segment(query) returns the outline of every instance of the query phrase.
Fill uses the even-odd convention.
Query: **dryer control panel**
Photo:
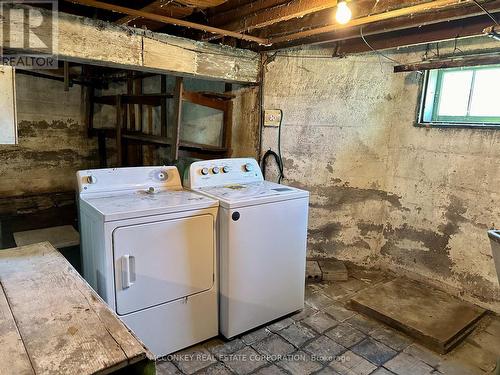
[[[230,158],[228,159],[221,159],[205,161],[201,161],[191,164],[189,171],[186,172],[184,180],[184,186],[193,189],[216,186],[220,186],[232,184],[244,184],[263,181],[263,176],[260,168],[256,160],[252,158]]]
[[[175,166],[157,166],[155,167],[132,167],[83,170],[77,172],[77,182],[79,194],[113,192],[131,190],[142,190],[147,191],[166,190],[181,190],[182,188],[179,172]]]

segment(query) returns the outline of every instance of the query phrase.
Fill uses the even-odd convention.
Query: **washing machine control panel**
[[[184,185],[189,188],[195,188],[226,185],[228,184],[247,183],[263,181],[262,173],[256,160],[251,158],[236,158],[232,159],[222,159],[206,161],[201,161],[193,163],[185,177]]]

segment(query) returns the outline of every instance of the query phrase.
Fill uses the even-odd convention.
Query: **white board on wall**
[[[0,66],[0,144],[18,144],[17,127],[17,122],[15,86],[15,72],[14,68],[7,66]]]

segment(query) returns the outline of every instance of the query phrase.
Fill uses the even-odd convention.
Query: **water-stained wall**
[[[33,195],[74,190],[75,172],[80,169],[98,166],[97,147],[97,141],[87,137],[83,111],[81,86],[75,84],[66,93],[62,82],[20,74],[16,74],[17,107],[19,144],[15,146],[5,145],[0,145],[0,197],[4,198],[14,196]]]
[[[266,69],[264,91],[266,109],[283,108],[282,149],[285,167],[285,183],[311,190],[309,237],[309,255],[313,257],[335,257],[360,264],[377,265],[431,280],[493,309],[500,310],[500,294],[486,230],[500,225],[500,130],[444,129],[428,129],[414,127],[422,75],[415,73],[393,74],[393,63],[372,52],[340,59],[312,57],[321,54],[331,57],[331,51],[311,48],[276,56]],[[391,51],[391,56],[403,62],[418,61],[426,51],[424,47]],[[477,41],[460,42],[458,47],[465,51],[480,48],[500,48],[485,38]],[[264,150],[270,147],[276,148],[277,129],[265,129],[263,139]],[[441,53],[449,52],[454,46],[441,45]]]
[[[75,189],[75,174],[77,170],[99,167],[99,162],[96,138],[88,138],[85,122],[85,109],[82,86],[75,84],[66,91],[62,82],[17,73],[16,79],[19,145],[0,145],[0,213],[15,213],[19,205],[22,209],[27,204],[31,209],[44,208],[59,204],[51,198],[53,193],[70,192]],[[256,156],[258,144],[258,104],[256,100],[256,87],[235,86],[233,90],[234,97],[233,124],[233,155],[238,156]],[[221,121],[205,115],[200,111],[193,110],[185,114],[183,125],[183,139],[201,142],[219,144]],[[115,109],[110,106],[96,106],[94,119],[96,127],[114,127]],[[224,83],[191,79],[186,79],[186,87],[190,90],[224,92]],[[146,93],[160,92],[160,81],[159,77],[145,79],[144,88]],[[159,135],[160,119],[159,108],[154,108],[152,121],[155,130]],[[114,140],[108,140],[110,165],[114,165]],[[125,93],[124,85],[115,85],[107,93]],[[13,203],[10,197],[23,197],[21,203]],[[173,89],[174,77],[168,77],[169,88]],[[26,202],[25,196],[33,196],[33,202]],[[159,163],[163,163],[165,159],[157,158]],[[173,117],[172,108],[168,116]]]

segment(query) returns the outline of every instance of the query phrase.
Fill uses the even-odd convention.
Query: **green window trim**
[[[471,105],[474,86],[476,76],[476,72],[480,70],[500,68],[500,64],[487,66],[441,69],[432,70],[425,73],[424,83],[417,126],[423,126],[430,127],[434,126],[453,127],[472,127],[479,128],[500,129],[500,116],[476,116],[470,115]],[[472,71],[472,79],[469,92],[467,111],[467,115],[463,116],[447,116],[439,115],[438,111],[442,94],[443,77],[445,74],[454,71]]]

